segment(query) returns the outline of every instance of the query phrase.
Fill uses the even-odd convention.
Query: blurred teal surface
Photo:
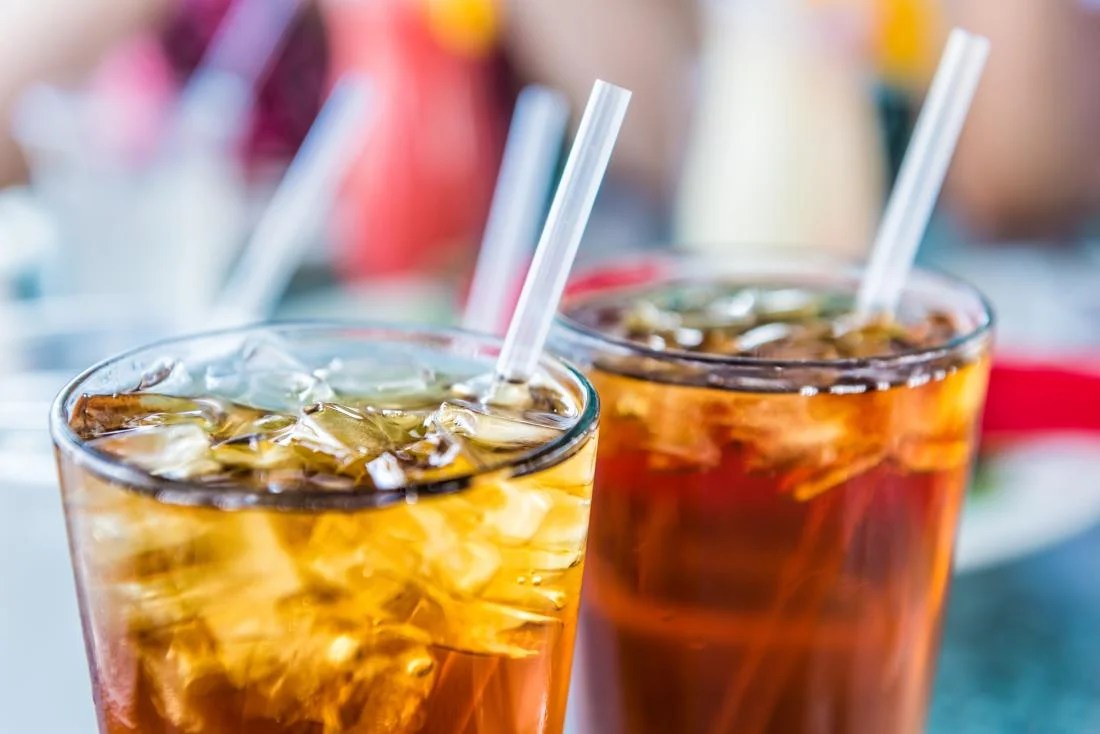
[[[1092,734],[1100,731],[1100,528],[1053,549],[1010,564],[956,578],[949,606],[929,728],[929,734]]]

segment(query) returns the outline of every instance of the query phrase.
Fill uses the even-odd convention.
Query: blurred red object
[[[261,165],[272,161],[290,161],[320,109],[328,75],[329,53],[323,19],[313,3],[304,3],[277,49],[270,67],[261,79],[243,152],[247,164]],[[200,63],[232,4],[232,0],[180,0],[174,16],[162,34],[167,55],[176,72],[178,84],[182,86]]]
[[[405,0],[375,0],[371,2],[334,2],[324,5],[330,33],[333,78],[347,72],[363,73],[372,81],[378,103],[363,156],[352,169],[338,203],[335,233],[341,274],[347,277],[378,276],[421,270],[448,270],[471,263],[485,222],[503,140],[503,117],[494,86],[494,67],[488,54],[448,46],[432,28],[425,5]]]
[[[628,266],[617,266],[602,268],[584,273],[570,280],[565,291],[566,298],[576,297],[607,289],[641,285],[654,281],[668,272],[667,263],[657,256],[652,259],[642,259]]]
[[[983,440],[991,442],[1007,441],[1045,434],[1100,433],[1100,354],[1082,355],[1065,354],[1056,359],[1038,360],[1001,354],[996,357],[992,368],[987,402],[983,422]]]

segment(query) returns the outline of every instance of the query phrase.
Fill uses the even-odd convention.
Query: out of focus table
[[[956,576],[949,605],[929,727],[930,734],[1093,734],[1100,732],[1100,527],[1026,557]],[[998,318],[997,346],[1017,354],[1100,349],[1100,249],[1094,245],[1074,247],[1020,247],[932,248],[927,257],[931,264],[974,282],[991,299]],[[1074,488],[1100,485],[1100,471],[1071,469],[1069,483],[1049,472],[1027,477],[1026,483],[1051,506],[1058,506]],[[1095,449],[1100,457],[1100,436]]]
[[[950,603],[929,730],[933,734],[1100,734],[1100,527],[1030,555],[957,576]],[[0,474],[9,477],[0,483],[0,713],[0,732],[41,732],[45,734],[93,734],[94,721],[58,495],[49,464],[48,443],[39,426],[35,446],[8,452],[9,467],[0,454]],[[972,280],[990,294],[999,313],[1001,344],[1035,346],[1043,350],[1100,344],[1100,256],[988,250],[956,253],[932,263]],[[435,320],[452,310],[453,296],[426,286],[418,289],[403,285],[404,300],[376,289],[370,298],[333,290],[297,302],[285,315],[357,319],[405,317]],[[1073,470],[1074,481],[1100,483],[1100,472]],[[1050,475],[1040,472],[1025,483],[1045,489]],[[1066,497],[1062,487],[1050,486],[1049,504]],[[31,398],[19,390],[19,400]]]
[[[1089,734],[1100,732],[1100,528],[1046,551],[1009,564],[957,577],[950,601],[929,729],[930,734]],[[1085,479],[1100,482],[1100,476]]]

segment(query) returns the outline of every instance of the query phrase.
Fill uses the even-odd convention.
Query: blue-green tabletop
[[[956,577],[949,606],[929,728],[929,734],[1094,734],[1100,731],[1100,528],[1043,552],[1005,565]]]

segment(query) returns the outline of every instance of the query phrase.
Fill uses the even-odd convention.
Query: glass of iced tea
[[[967,481],[989,369],[991,315],[981,296],[960,282],[922,272],[913,273],[896,318],[860,322],[851,315],[860,273],[834,264],[781,262],[731,268],[712,261],[666,259],[606,270],[576,280],[552,339],[561,352],[585,366],[602,399],[603,413],[581,623],[576,711],[581,732],[740,734],[916,734],[923,730],[960,509]]]
[[[569,678],[595,457],[598,402],[588,382],[572,368],[547,357],[533,381],[483,395],[500,345],[495,340],[458,332],[410,328],[291,325],[245,329],[164,342],[108,361],[79,376],[58,398],[51,413],[63,495],[101,731],[107,734],[170,732],[196,734],[561,733]]]

